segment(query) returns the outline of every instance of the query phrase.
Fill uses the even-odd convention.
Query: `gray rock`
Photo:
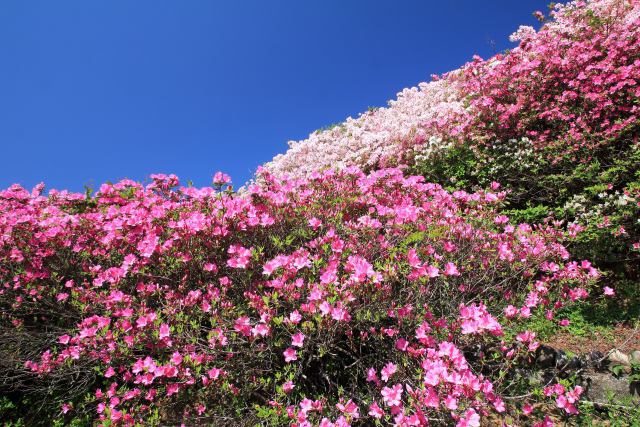
[[[637,389],[630,384],[628,378],[617,378],[607,373],[591,372],[583,374],[586,381],[585,395],[587,399],[597,404],[606,404],[611,402],[612,400],[617,401],[623,400],[624,401],[631,399],[636,402],[640,402],[640,396]]]
[[[578,356],[569,357],[565,352],[561,351],[557,351],[556,356],[555,365],[558,370],[562,372],[567,372],[574,371],[580,369],[583,365],[582,361]]]
[[[536,385],[540,385],[545,384],[544,380],[545,376],[544,372],[540,370],[536,370],[534,371],[529,373],[528,378],[528,380],[531,384]]]
[[[539,367],[543,368],[547,368],[554,367],[556,362],[556,354],[557,354],[556,350],[548,346],[541,345],[538,350],[537,354],[536,363]]]
[[[640,364],[640,350],[635,350],[630,353],[630,362],[634,364]]]
[[[600,351],[595,350],[588,353],[586,357],[587,365],[591,367],[596,370],[601,370],[605,369],[606,362],[605,357]]]

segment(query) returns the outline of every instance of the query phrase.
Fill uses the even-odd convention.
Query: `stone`
[[[554,367],[556,362],[556,354],[557,354],[556,350],[551,347],[545,345],[541,345],[538,349],[537,354],[536,363],[539,367],[543,368],[547,368]]]
[[[627,377],[617,378],[608,373],[588,372],[582,377],[586,380],[585,395],[586,399],[594,403],[606,405],[614,401],[626,401],[631,400],[636,402],[640,402],[640,396],[638,393],[637,388],[632,386]]]
[[[587,364],[591,367],[596,370],[603,370],[607,367],[605,362],[606,358],[602,352],[596,350],[588,353],[586,357]]]
[[[629,356],[618,350],[614,350],[614,351],[610,353],[607,359],[609,363],[609,368],[612,372],[621,371],[627,374],[631,372],[631,362]]]
[[[629,366],[631,365],[629,356],[618,350],[614,350],[609,354],[608,359],[610,363],[616,365]]]
[[[545,376],[544,372],[540,370],[536,370],[528,374],[527,378],[530,384],[538,386],[546,383],[544,381]]]
[[[563,351],[558,351],[556,358],[556,368],[560,371],[574,371],[579,369],[583,366],[583,362],[580,358],[576,356],[570,357]]]
[[[630,353],[630,362],[633,364],[640,364],[640,350],[635,350]]]

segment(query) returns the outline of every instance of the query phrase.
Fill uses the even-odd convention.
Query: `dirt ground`
[[[593,351],[599,351],[605,354],[613,349],[617,349],[625,353],[628,353],[634,350],[640,350],[640,328],[632,325],[620,324],[615,327],[612,331],[604,333],[596,332],[583,336],[574,336],[567,332],[560,333],[550,338],[545,344],[557,349],[561,349],[565,351],[569,351],[575,354],[584,354]]]

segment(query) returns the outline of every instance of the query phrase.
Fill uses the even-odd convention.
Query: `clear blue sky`
[[[257,166],[286,150],[288,140],[305,138],[313,130],[360,113],[369,106],[382,106],[403,88],[429,79],[429,75],[457,68],[477,53],[485,57],[512,46],[507,37],[521,24],[536,25],[531,13],[538,8],[546,13],[547,0],[444,1],[408,0],[47,0],[1,0],[0,5],[0,188],[17,182],[29,188],[42,180],[51,188],[82,189],[84,185],[125,178],[144,180],[150,173],[175,173],[199,186],[209,184],[216,169],[231,174],[237,186],[251,177]]]

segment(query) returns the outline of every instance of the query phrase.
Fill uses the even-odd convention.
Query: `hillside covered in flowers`
[[[477,57],[460,68],[404,91],[385,108],[376,109],[298,142],[258,170],[253,182],[234,192],[227,174],[215,173],[211,187],[182,186],[175,175],[152,175],[148,183],[124,180],[85,194],[16,186],[0,191],[0,417],[6,425],[247,425],[318,426],[537,425],[632,425],[640,420],[637,400],[595,402],[582,372],[609,361],[610,374],[634,387],[640,380],[640,358],[611,362],[610,353],[556,354],[549,365],[549,343],[565,335],[605,334],[622,327],[628,335],[624,342],[639,350],[638,320],[640,309],[640,3],[636,0],[593,0],[554,5],[548,18],[536,11],[541,28],[521,27],[512,36],[515,48],[486,60]]]

